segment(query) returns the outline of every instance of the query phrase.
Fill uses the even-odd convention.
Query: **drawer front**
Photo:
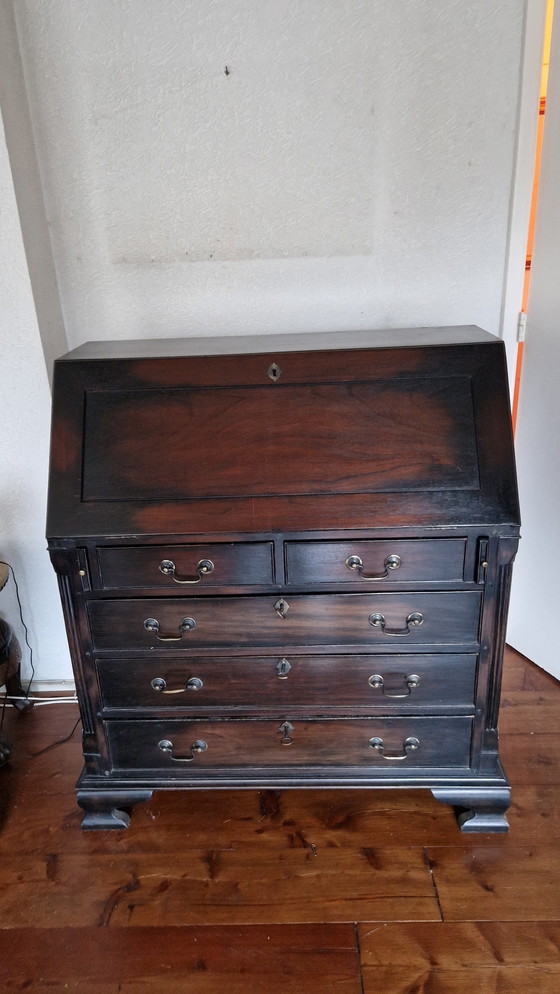
[[[465,768],[469,766],[472,718],[453,717],[317,720],[302,720],[280,717],[265,720],[181,721],[109,721],[106,726],[114,769],[154,769],[181,776],[188,771],[213,767],[283,767],[304,764],[308,766],[356,766],[393,772],[420,767],[442,767]]]
[[[479,591],[457,592],[317,595],[284,597],[240,597],[95,600],[89,602],[88,609],[93,643],[97,650],[157,648],[168,651],[179,648],[234,646],[346,645],[363,644],[371,646],[440,645],[469,645],[477,643],[481,600]]]
[[[103,587],[107,589],[144,587],[172,589],[178,594],[183,591],[188,594],[195,587],[201,588],[228,585],[270,585],[273,581],[273,546],[270,542],[232,543],[129,547],[101,547],[97,550]]]
[[[249,712],[264,708],[282,712],[286,707],[306,709],[307,713],[327,713],[336,709],[359,709],[406,710],[429,705],[431,709],[449,707],[468,709],[473,707],[476,655],[440,654],[304,656],[300,655],[255,657],[185,657],[127,660],[101,659],[96,662],[103,703],[106,708],[183,708],[198,712],[208,709],[222,713],[229,708]]]
[[[313,542],[290,541],[285,543],[285,563],[287,583],[292,585],[326,583],[368,583],[373,585],[384,583],[400,585],[406,583],[456,581],[463,582],[466,539],[419,540],[406,541],[398,540],[369,540]]]

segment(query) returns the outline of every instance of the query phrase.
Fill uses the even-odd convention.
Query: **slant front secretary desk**
[[[505,831],[510,789],[498,756],[497,716],[511,567],[518,540],[519,521],[503,342],[478,328],[462,327],[362,333],[84,344],[56,362],[48,523],[49,550],[59,579],[83,723],[84,770],[77,787],[84,828],[123,828],[130,821],[124,809],[149,798],[154,788],[429,787],[437,799],[459,808],[462,831]]]

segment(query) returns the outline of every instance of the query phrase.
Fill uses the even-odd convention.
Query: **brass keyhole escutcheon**
[[[289,661],[285,656],[276,664],[276,669],[278,678],[284,680],[288,678],[289,673],[291,669],[291,665]]]
[[[280,618],[285,619],[289,608],[289,604],[284,598],[280,598],[274,605],[274,609]]]
[[[268,367],[267,374],[273,382],[277,382],[282,374],[282,370],[276,362],[274,362]]]

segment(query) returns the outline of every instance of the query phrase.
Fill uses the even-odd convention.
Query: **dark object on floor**
[[[8,696],[16,698],[25,698],[26,696],[21,685],[20,678],[21,648],[18,641],[7,622],[0,618],[0,685],[5,685]],[[10,748],[0,737],[0,767],[10,758]],[[25,711],[33,706],[31,701],[25,699],[13,701],[15,707],[20,711]]]

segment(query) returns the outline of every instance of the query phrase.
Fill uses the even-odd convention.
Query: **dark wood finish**
[[[408,767],[440,767],[467,768],[469,764],[472,720],[468,717],[348,719],[301,721],[280,717],[275,720],[186,721],[182,718],[171,721],[111,721],[109,727],[109,743],[114,769],[164,769],[168,776],[184,776],[184,763],[193,764],[189,776],[196,776],[195,769],[213,767],[253,767],[257,756],[259,766],[279,768],[301,765],[311,768],[360,765],[380,776],[389,769],[392,775],[405,775]],[[382,737],[384,752],[370,745],[370,739]],[[161,741],[171,741],[174,750],[164,751],[157,744]],[[192,746],[199,740],[207,747],[193,755]],[[411,737],[415,738],[414,748],[408,751],[402,746]]]
[[[460,332],[434,329],[428,336],[419,331],[417,347],[412,333],[371,334],[371,347],[351,350],[351,336],[338,337],[336,351],[321,351],[322,336],[317,336],[313,351],[305,351],[305,338],[286,336],[271,340],[268,353],[253,339],[221,340],[201,343],[176,342],[176,357],[144,359],[158,348],[146,341],[126,349],[107,343],[104,357],[81,349],[57,362],[55,369],[51,487],[47,530],[49,538],[135,534],[211,534],[218,526],[223,533],[303,529],[360,528],[419,528],[477,524],[508,524],[516,534],[519,518],[513,462],[503,343],[478,329],[465,331],[464,342],[457,344]],[[284,434],[267,433],[267,461],[274,481],[286,499],[262,496],[256,508],[254,495],[201,500],[201,468],[190,459],[190,438],[181,434],[174,440],[172,468],[187,460],[198,483],[188,482],[190,498],[177,497],[177,489],[164,482],[167,493],[148,500],[131,497],[139,477],[133,465],[127,491],[123,471],[115,463],[111,473],[104,462],[107,454],[95,447],[87,461],[111,487],[112,471],[122,480],[127,500],[83,499],[82,474],[85,450],[95,442],[84,436],[85,410],[90,396],[110,389],[112,393],[177,388],[189,389],[241,387],[268,388],[278,405],[286,386],[328,383],[370,382],[387,388],[381,420],[398,422],[401,404],[411,390],[411,377],[418,377],[418,395],[443,379],[456,386],[459,393],[471,392],[473,411],[464,417],[474,428],[478,472],[457,470],[455,480],[469,480],[468,489],[449,489],[444,470],[435,464],[423,490],[415,488],[410,470],[396,470],[396,480],[405,476],[411,486],[399,494],[377,476],[362,494],[341,483],[344,493],[334,494],[316,480],[313,492],[288,490],[274,467],[275,459],[283,460]],[[427,459],[434,436],[448,439],[437,450],[450,457],[451,476],[459,444],[467,444],[472,455],[472,440],[460,439],[456,428],[454,391],[450,388],[447,402],[430,405],[431,417],[424,418],[420,462]],[[351,463],[346,449],[344,457],[348,475],[362,479],[365,465],[380,451],[372,446],[375,433],[363,439],[364,451]],[[398,430],[402,468],[415,462],[414,417],[407,418],[412,434]],[[309,448],[302,419],[295,426],[304,456],[296,453],[303,485]],[[167,443],[164,430],[147,469],[150,480],[161,475],[160,450]],[[139,426],[133,416],[126,426],[127,444],[142,449],[136,439]],[[274,383],[268,377],[268,367],[281,356],[282,377]],[[217,434],[208,439],[215,464],[220,440]],[[234,478],[227,485],[233,494],[240,465],[229,463]],[[379,453],[389,472],[399,453],[391,457]],[[359,425],[347,419],[350,442]],[[329,418],[325,429],[333,439],[335,430]],[[326,475],[332,474],[328,458],[321,468]],[[237,348],[240,354],[215,354]],[[310,390],[299,390],[303,403]],[[406,393],[397,386],[406,379]]]
[[[273,547],[271,542],[249,543],[213,543],[184,545],[131,547],[99,547],[97,553],[99,561],[102,588],[163,588],[175,590],[182,588],[200,589],[230,585],[270,585],[274,582],[273,567]],[[175,566],[175,571],[167,573],[160,567],[170,562]],[[200,570],[196,570],[200,563],[212,564]]]
[[[380,381],[304,385],[282,384],[282,389],[272,390],[264,374],[262,385],[222,387],[218,392],[192,386],[181,389],[89,392],[86,407],[83,488],[83,501],[190,499],[365,493],[422,491],[428,488],[444,491],[479,488],[470,383],[468,377],[433,378],[428,384],[422,378],[410,377]],[[184,439],[188,438],[188,459],[179,457]],[[378,459],[370,459],[372,437],[376,439]]]
[[[503,831],[510,789],[498,756],[497,722],[509,586],[519,527],[503,343],[479,330],[425,330],[341,337],[294,338],[164,343],[159,357],[150,343],[85,347],[57,361],[55,376],[48,526],[49,549],[59,577],[83,723],[84,771],[77,786],[86,828],[121,828],[129,821],[126,809],[157,788],[340,786],[431,788],[439,799],[463,810],[458,822],[464,831]]]
[[[434,581],[451,581],[460,582],[464,577],[465,555],[465,539],[416,540],[406,541],[395,539],[389,541],[356,539],[348,541],[326,542],[287,542],[285,548],[286,572],[286,583],[291,585],[344,583],[363,584],[376,587],[383,582],[401,588],[407,584]],[[357,556],[364,562],[362,571],[347,565],[347,560]],[[399,564],[391,568],[385,564],[395,555],[400,560]]]
[[[96,663],[104,709],[186,709],[191,713],[249,713],[266,710],[282,713],[286,708],[307,713],[321,699],[323,713],[366,713],[402,710],[415,712],[428,706],[432,712],[447,710],[473,712],[477,655],[469,654],[332,655],[293,655],[285,656],[178,656],[162,658],[97,658]]]
[[[236,597],[117,600],[93,600],[87,605],[93,644],[97,650],[132,649],[176,650],[179,642],[183,648],[269,646],[363,645],[370,648],[393,646],[455,645],[467,648],[477,647],[480,614],[481,596],[477,591],[436,593],[332,594],[295,595],[285,598],[285,618],[277,613],[278,596],[246,598]],[[373,626],[369,619],[376,614],[382,614],[386,622],[386,628]],[[423,618],[419,626],[407,626],[407,617],[418,612]],[[145,621],[154,618],[161,626],[158,633],[146,629]],[[181,632],[183,618],[191,618],[196,625]]]

